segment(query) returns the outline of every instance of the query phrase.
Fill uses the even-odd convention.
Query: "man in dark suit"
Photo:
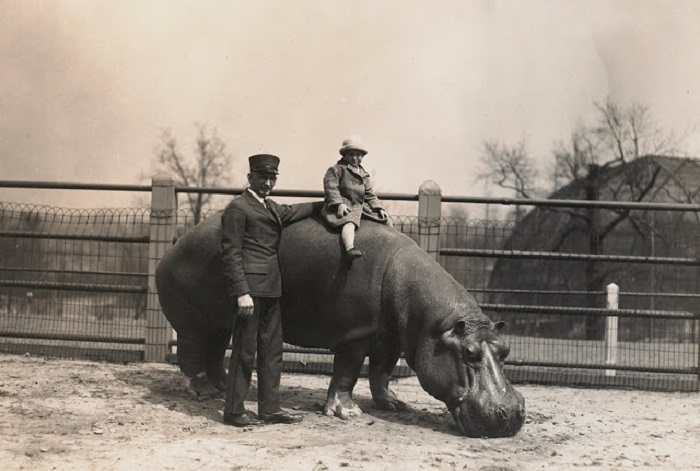
[[[282,281],[277,249],[279,245],[283,227],[306,217],[321,209],[322,202],[290,205],[278,204],[268,198],[277,181],[279,158],[269,154],[259,154],[249,157],[250,172],[248,178],[249,186],[240,197],[233,200],[222,213],[222,250],[223,272],[230,298],[235,310],[234,321],[233,347],[227,379],[224,412],[224,423],[240,427],[270,423],[294,423],[302,420],[302,416],[284,411],[280,408],[279,393],[283,347],[280,305],[279,299],[282,293]],[[258,416],[244,409],[244,401],[249,389],[257,349]]]

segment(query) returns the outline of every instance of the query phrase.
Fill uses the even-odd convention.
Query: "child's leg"
[[[346,250],[346,251],[354,248],[355,225],[349,221],[348,223],[344,224],[342,230],[341,235],[341,239]]]

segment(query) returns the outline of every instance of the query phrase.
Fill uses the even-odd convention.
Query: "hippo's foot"
[[[214,371],[207,371],[207,377],[212,385],[219,391],[222,393],[225,393],[227,374],[225,369],[221,368]]]
[[[323,411],[324,415],[331,417],[334,416],[338,417],[344,420],[348,420],[351,417],[362,415],[362,410],[353,401],[350,394],[346,392],[334,392],[328,394],[328,399]]]
[[[206,375],[205,373],[201,373],[189,379],[189,391],[194,395],[196,399],[201,401],[210,399],[223,397],[223,391],[218,388]]]
[[[373,404],[375,408],[382,410],[390,411],[395,412],[399,412],[407,410],[407,406],[406,403],[398,399],[394,393],[388,390],[387,393],[381,396],[373,397]]]

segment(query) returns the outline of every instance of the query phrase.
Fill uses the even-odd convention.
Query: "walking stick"
[[[235,312],[232,327],[232,337],[231,344],[232,346],[227,378],[225,395],[224,414],[229,413],[233,413],[233,406],[236,383],[241,362],[242,339],[242,335],[246,322],[246,318],[240,317],[237,311]]]

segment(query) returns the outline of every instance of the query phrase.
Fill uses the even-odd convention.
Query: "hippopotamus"
[[[344,257],[339,235],[324,225],[319,216],[312,216],[283,229],[279,252],[283,283],[282,308],[284,342],[297,346],[327,348],[334,354],[334,365],[323,413],[346,418],[361,413],[352,396],[365,358],[369,356],[369,382],[374,406],[399,412],[408,408],[388,386],[392,372],[402,352],[406,361],[427,393],[446,404],[462,434],[471,437],[511,437],[520,430],[525,418],[525,400],[504,375],[503,363],[510,349],[498,333],[504,324],[493,321],[483,313],[472,295],[410,238],[389,225],[366,221],[356,233],[356,244],[365,254],[352,262]],[[216,215],[206,219],[183,236],[166,252],[157,269],[156,280],[162,311],[178,333],[178,345],[186,337],[189,348],[178,348],[178,363],[191,365],[198,350],[208,377],[221,383],[224,353],[231,331],[235,309],[226,292],[220,261],[220,217]]]

